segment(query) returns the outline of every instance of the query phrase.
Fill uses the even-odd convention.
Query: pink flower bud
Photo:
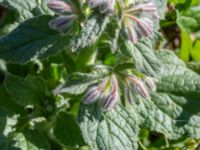
[[[106,7],[100,12],[104,13],[108,13],[109,14],[114,12],[115,0],[107,0],[107,2],[104,7]]]
[[[154,2],[150,1],[149,2],[142,4],[141,4],[137,7],[139,8],[146,12],[152,12],[157,11],[157,7],[156,7]]]
[[[89,4],[91,8],[94,8],[102,5],[107,2],[106,1],[106,0],[88,0],[88,4]]]
[[[50,21],[49,24],[50,28],[61,31],[63,31],[67,30],[74,20],[76,16],[74,15],[70,15],[68,16],[60,16]]]
[[[101,92],[98,88],[98,86],[93,86],[95,87],[91,87],[88,91],[83,99],[83,103],[88,105],[89,104],[96,102],[96,101],[100,98]]]
[[[128,86],[130,85],[125,83],[124,88],[124,93],[123,94],[126,98],[130,104],[134,104],[135,100],[135,96],[134,98],[132,91],[133,92],[132,88],[131,88]]]
[[[147,86],[153,91],[156,91],[156,86],[157,80],[151,77],[145,76],[144,81]]]
[[[89,89],[84,97],[82,101],[83,101],[84,104],[90,104],[96,102],[98,100],[100,100],[103,94],[103,91],[107,83],[107,79],[104,80],[99,84],[90,88]]]
[[[136,31],[135,31],[134,27],[128,27],[128,34],[129,38],[133,43],[137,43],[138,39]]]
[[[133,76],[129,76],[128,79],[133,85],[142,97],[146,99],[149,98],[149,93],[146,87],[143,82],[136,77]]]
[[[132,0],[130,0],[126,3],[124,12],[125,20],[125,26],[129,28],[129,30],[128,35],[130,40],[134,43],[136,43],[138,40],[139,39],[143,37],[150,37],[153,33],[154,21],[155,19],[159,19],[157,12],[158,11],[155,3],[154,0],[138,1]],[[130,28],[130,24],[132,25],[132,28]],[[133,23],[130,23],[131,21]]]
[[[113,74],[111,81],[112,83],[113,81],[112,90],[107,96],[104,100],[103,105],[103,111],[106,111],[112,108],[116,105],[117,102],[119,97],[118,90],[118,83],[116,78]]]
[[[147,37],[151,36],[153,32],[153,23],[150,19],[146,18],[141,18],[143,19],[139,19],[139,21],[137,23],[137,27],[140,31],[141,34]]]
[[[74,11],[74,8],[69,4],[61,0],[50,0],[47,5],[49,9],[53,10],[54,12],[58,14],[71,13]]]
[[[88,4],[89,2],[90,7],[94,8],[99,7],[100,8],[100,12],[102,13],[109,14],[114,12],[115,1],[117,0],[88,0]]]

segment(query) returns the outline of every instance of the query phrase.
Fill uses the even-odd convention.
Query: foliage
[[[200,52],[200,2],[196,0],[169,0],[167,5],[167,0],[141,1],[137,2],[128,0],[100,0],[96,1],[88,0],[83,1],[73,0],[48,0],[0,0],[4,15],[0,20],[0,127],[0,149],[5,150],[17,149],[22,150],[76,150],[98,149],[103,150],[134,150],[141,149],[148,150],[160,149],[167,150],[198,149],[200,141],[200,74]],[[168,49],[173,42],[168,39],[167,32],[170,27],[178,28],[177,36],[182,42],[176,47],[177,53]],[[166,38],[159,31],[163,31]]]

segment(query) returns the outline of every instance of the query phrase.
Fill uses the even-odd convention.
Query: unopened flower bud
[[[63,31],[67,30],[74,20],[76,16],[74,15],[69,15],[67,16],[60,16],[50,21],[49,24],[50,28],[61,31]]]
[[[138,39],[137,34],[133,27],[128,27],[128,34],[129,38],[133,43],[137,43]]]
[[[139,8],[146,12],[152,12],[157,10],[156,6],[154,5],[156,4],[151,1],[148,2],[143,4],[141,4],[137,7]]]
[[[133,76],[129,76],[128,79],[133,85],[141,96],[146,99],[149,98],[149,93],[144,83],[142,83],[144,82],[138,79],[138,78]]]
[[[159,19],[158,12],[155,1],[153,0],[147,0],[143,1],[137,0],[128,0],[128,2],[126,2],[124,13],[123,15],[125,16],[125,26],[129,28],[128,37],[133,43],[135,43],[139,40],[138,39],[145,37],[149,37],[153,34],[154,22],[157,19]],[[133,27],[130,27],[131,26]]]
[[[103,91],[107,83],[107,79],[104,80],[99,84],[89,88],[89,89],[84,97],[82,101],[83,101],[84,104],[90,104],[95,102],[102,97]]]
[[[118,83],[116,78],[113,74],[111,81],[112,82],[113,82],[112,88],[110,93],[108,95],[104,100],[103,105],[103,111],[106,111],[114,107],[117,102],[119,97],[118,90]]]
[[[88,4],[89,4],[91,8],[94,8],[104,4],[106,1],[107,0],[88,0]]]
[[[124,95],[130,104],[134,104],[135,100],[135,97],[133,95],[132,90],[133,92],[132,88],[130,88],[128,84],[125,84],[124,89]]]
[[[141,34],[147,37],[151,36],[153,32],[153,22],[149,19],[147,18],[143,18],[141,19],[136,23],[138,24],[137,28],[139,29]]]
[[[104,7],[101,12],[103,13],[112,14],[114,12],[115,0],[107,0],[107,1],[104,6]]]
[[[95,87],[91,87],[88,91],[83,99],[83,103],[86,104],[90,104],[96,102],[100,97],[101,93],[102,92],[98,90],[98,86],[93,86]]]
[[[156,86],[157,80],[151,77],[146,76],[144,79],[145,84],[153,91],[156,91]]]
[[[74,11],[74,8],[69,4],[61,0],[50,0],[47,5],[49,9],[53,10],[54,12],[58,14],[71,13]]]
[[[115,1],[117,0],[88,0],[88,2],[91,8],[94,8],[99,7],[100,8],[100,12],[103,13],[108,14],[108,15],[114,12]]]

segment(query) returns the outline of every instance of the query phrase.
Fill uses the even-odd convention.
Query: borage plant
[[[0,4],[9,12],[1,29],[0,46],[0,71],[1,78],[0,91],[0,146],[2,150],[20,149],[25,150],[46,150],[73,149],[126,150],[147,149],[149,136],[156,135],[160,140],[161,145],[157,145],[157,149],[172,149],[180,146],[178,141],[200,138],[200,76],[188,68],[173,52],[163,49],[160,43],[163,39],[159,26],[160,20],[164,19],[166,0],[51,0],[47,1],[33,0],[0,0]]]

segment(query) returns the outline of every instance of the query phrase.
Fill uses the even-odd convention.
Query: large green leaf
[[[51,54],[55,54],[61,51],[62,50],[66,49],[66,44],[67,37],[63,36],[60,35],[60,33],[50,29],[48,25],[49,20],[53,18],[49,16],[40,16],[42,17],[37,17],[26,21],[19,26],[13,31],[9,34],[0,38],[0,54],[1,52],[0,58],[5,59],[5,60],[20,63],[24,63],[31,60],[39,58],[46,58]]]
[[[18,17],[18,22],[21,22],[27,19],[37,16],[45,14],[52,14],[52,12],[48,9],[47,4],[47,0],[16,0],[1,0],[0,3],[2,5],[11,9],[15,10],[17,12],[19,19]]]
[[[19,24],[20,23],[30,18],[32,18],[36,16],[44,15],[44,14],[48,15],[49,14],[53,14],[47,6],[47,0],[1,0],[0,3],[3,6],[13,10],[17,16],[16,20],[12,20],[14,21],[11,25],[11,23],[6,26],[5,27],[3,32],[6,33],[7,33],[17,27]],[[12,15],[13,17],[13,14]]]
[[[137,140],[138,130],[139,132],[137,117],[127,108],[126,110],[123,106],[118,106],[114,109],[108,112],[104,113],[101,112],[100,108],[96,104],[88,106],[82,105],[81,106],[79,114],[79,121],[80,125],[85,141],[90,145],[91,149],[112,150],[133,150],[137,149]]]
[[[5,84],[5,88],[7,92],[15,102],[22,106],[32,105],[37,104],[41,101],[44,100],[46,91],[46,86],[44,81],[42,78],[38,77],[27,76],[25,79],[12,75],[8,74],[6,77]]]
[[[138,100],[136,107],[135,107],[140,117],[141,125],[152,130],[152,131],[156,131],[164,134],[168,138],[172,139],[176,139],[181,137],[186,136],[197,138],[200,138],[200,111],[198,106],[200,105],[200,76],[196,73],[186,68],[183,62],[179,60],[172,52],[162,51],[157,54],[158,58],[162,61],[163,65],[162,66],[161,79],[157,86],[157,92],[151,92],[151,100],[146,101],[144,100]]]
[[[79,34],[78,34],[73,38],[72,39],[70,43],[73,52],[81,48],[84,48],[89,46],[95,43],[101,35],[102,33],[105,29],[109,21],[109,17],[108,16],[94,15],[93,15],[89,18],[88,18],[82,26],[82,28]]]
[[[46,140],[39,132],[35,131],[28,130],[23,133],[15,133],[8,138],[7,138],[6,142],[5,142],[1,145],[1,149],[4,150],[18,150],[16,149],[23,150],[48,150],[50,149],[48,144]]]
[[[14,112],[18,114],[22,114],[25,115],[28,113],[23,109],[25,108],[21,107],[10,98],[5,89],[3,85],[4,84],[0,85],[0,105],[2,108],[6,108],[8,110],[12,110],[10,111]]]
[[[126,41],[124,45],[125,46],[121,48],[126,55],[132,59],[136,69],[146,74],[147,75],[155,77],[159,77],[160,69],[160,65],[159,61],[156,56],[153,50],[152,49],[152,44],[150,40],[149,39],[145,39],[147,40],[140,41],[134,45],[129,41]]]
[[[69,146],[79,147],[85,145],[84,141],[81,134],[80,129],[76,121],[74,116],[71,115],[64,112],[60,112],[57,117],[56,125],[54,129],[54,134],[57,140],[66,146],[71,147]]]

